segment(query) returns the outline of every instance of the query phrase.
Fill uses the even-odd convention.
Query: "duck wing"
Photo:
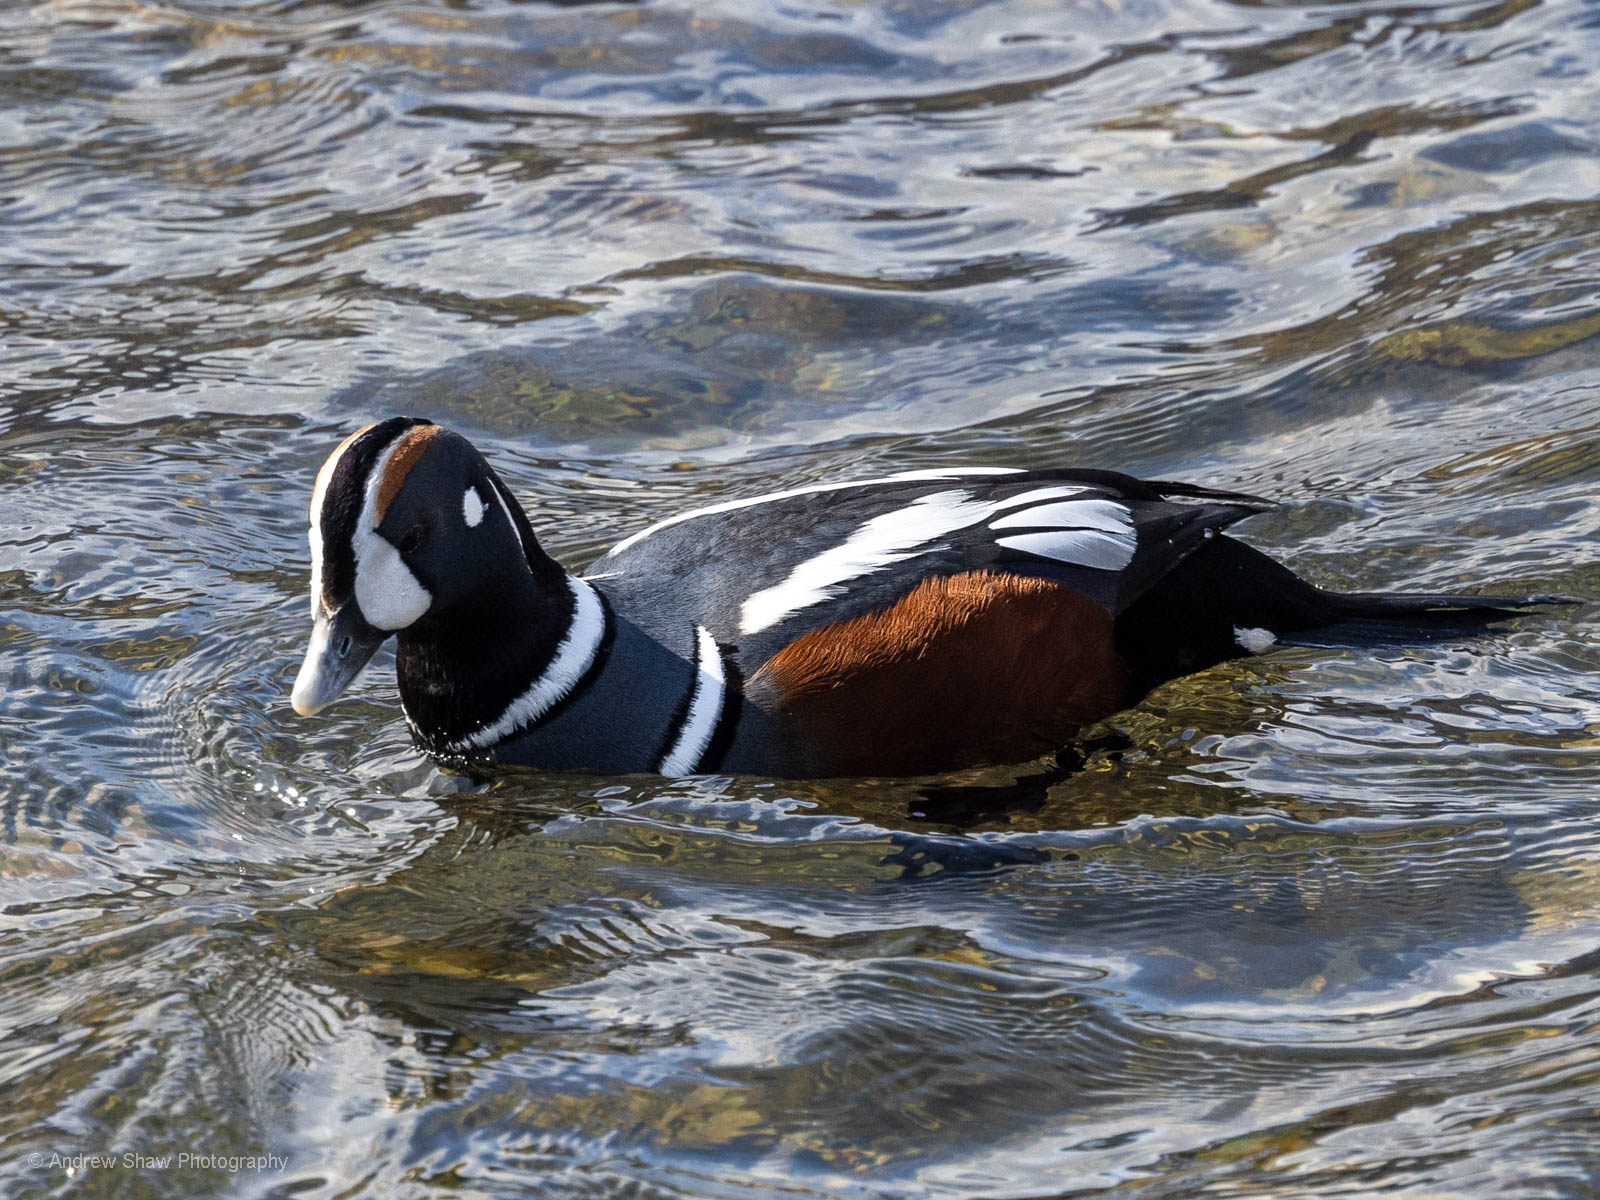
[[[891,608],[926,581],[976,573],[1027,576],[1065,585],[1115,618],[1223,528],[1273,506],[1259,497],[1172,482],[1144,481],[1116,472],[1065,468],[1030,471],[981,468],[928,471],[854,483],[822,485],[726,502],[676,515],[622,541],[583,573],[604,589],[617,611],[672,647],[688,646],[694,625],[703,625],[749,672],[807,633]]]

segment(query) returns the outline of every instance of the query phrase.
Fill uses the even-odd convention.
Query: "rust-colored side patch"
[[[382,523],[388,507],[403,485],[410,471],[426,450],[432,438],[441,431],[441,427],[432,424],[414,426],[401,435],[387,461],[376,491],[374,521],[376,525]]]
[[[765,663],[751,678],[748,692],[817,749],[815,768],[825,774],[923,774],[975,763],[1020,761],[1059,746],[1084,725],[1124,706],[1127,668],[1114,649],[1112,616],[1073,589],[1051,581],[997,573],[974,572],[924,581],[890,608],[804,634]]]

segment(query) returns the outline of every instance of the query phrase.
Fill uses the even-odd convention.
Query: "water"
[[[306,632],[304,512],[314,468],[346,430],[391,412],[423,412],[474,437],[526,502],[549,547],[574,563],[680,507],[792,485],[944,463],[1099,465],[1268,493],[1286,501],[1245,535],[1316,580],[1354,588],[1496,586],[1600,596],[1600,9],[1581,3],[912,2],[567,4],[58,1],[0,6],[0,755],[0,1190],[9,1195],[711,1197],[1596,1196],[1600,1185],[1600,617],[1592,603],[1432,649],[1282,652],[1174,683],[1090,737],[1079,772],[989,770],[916,783],[516,776],[476,789],[419,761],[399,720],[387,656],[348,703],[306,722],[285,701]]]

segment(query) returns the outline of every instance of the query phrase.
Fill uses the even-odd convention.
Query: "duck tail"
[[[1279,646],[1361,646],[1417,644],[1478,635],[1497,623],[1552,604],[1576,603],[1571,598],[1547,594],[1492,594],[1339,592],[1316,587],[1262,553],[1234,539],[1218,535],[1176,567],[1116,617],[1117,648],[1129,670],[1130,694],[1136,697],[1161,681],[1245,654],[1261,653]]]
[[[1249,632],[1252,626],[1272,635],[1276,643],[1325,646],[1391,644],[1432,641],[1481,634],[1488,627],[1544,606],[1574,602],[1569,598],[1551,594],[1498,594],[1343,592],[1316,587],[1271,558],[1231,538],[1218,537],[1210,562],[1202,569],[1213,586],[1224,586],[1233,604],[1233,624],[1246,630],[1239,645],[1254,650]]]
[[[1573,598],[1552,594],[1501,595],[1497,594],[1332,592],[1304,585],[1311,594],[1296,623],[1300,627],[1286,630],[1280,640],[1289,644],[1330,646],[1422,642],[1479,634],[1492,625],[1546,606],[1577,603]]]

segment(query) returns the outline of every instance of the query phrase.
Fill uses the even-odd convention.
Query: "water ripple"
[[[1297,5],[1182,0],[1059,11],[1012,0],[772,4],[64,0],[0,12],[0,316],[9,366],[0,386],[0,745],[0,1088],[0,1180],[26,1194],[700,1196],[1581,1194],[1593,1184],[1600,713],[1593,602],[1531,616],[1475,640],[1403,649],[1294,648],[1174,681],[1053,760],[913,781],[658,780],[522,773],[477,784],[437,773],[410,748],[385,654],[344,705],[304,722],[284,700],[306,632],[305,496],[318,462],[350,427],[396,411],[427,413],[472,435],[524,500],[547,547],[574,565],[673,510],[813,482],[951,463],[1106,466],[1263,492],[1284,502],[1240,535],[1330,587],[1600,592],[1593,496],[1599,470],[1595,21],[1579,2]],[[30,1169],[28,1154],[283,1154],[279,1172]]]

